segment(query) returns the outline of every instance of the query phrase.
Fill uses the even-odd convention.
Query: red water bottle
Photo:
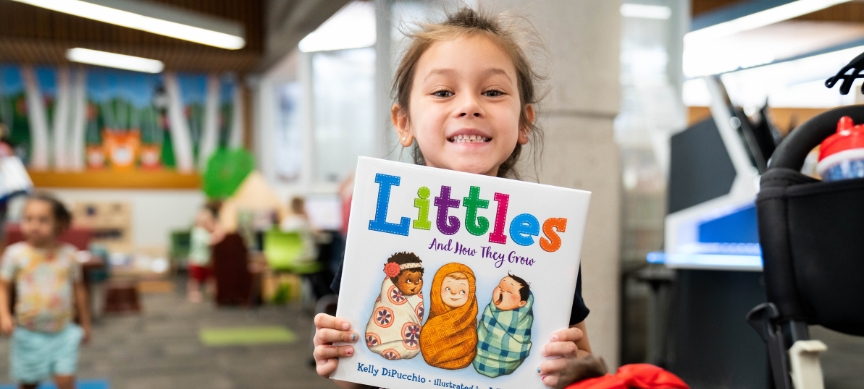
[[[851,117],[845,116],[839,120],[837,132],[823,141],[820,147],[819,161],[817,165],[817,171],[824,181],[832,181],[857,178],[864,178],[864,124],[855,125]]]

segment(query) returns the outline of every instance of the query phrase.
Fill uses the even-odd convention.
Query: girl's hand
[[[11,316],[6,315],[2,315],[0,318],[0,332],[5,336],[10,336],[14,329],[14,324]]]
[[[578,354],[579,350],[576,344],[581,341],[584,335],[580,329],[572,327],[553,334],[548,344],[542,349],[543,357],[552,358],[542,363],[538,368],[538,372],[542,377],[543,383],[549,387],[558,389],[585,379],[601,376],[607,372],[602,360],[589,356],[579,358]]]
[[[316,332],[313,341],[315,347],[313,354],[316,364],[316,370],[319,375],[323,377],[328,377],[336,370],[338,363],[338,358],[343,357],[349,357],[354,355],[354,349],[352,345],[340,346],[333,346],[332,343],[337,342],[342,342],[355,343],[359,338],[358,334],[354,331],[350,331],[350,324],[345,320],[321,313],[315,316],[314,321],[316,328]]]

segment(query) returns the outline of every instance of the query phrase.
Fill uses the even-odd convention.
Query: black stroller
[[[819,389],[824,388],[818,354],[826,349],[824,343],[809,338],[808,325],[818,325],[849,335],[864,336],[864,179],[823,182],[799,173],[808,153],[834,132],[840,117],[849,116],[857,123],[864,123],[864,105],[838,108],[821,114],[804,123],[783,140],[774,153],[769,168],[761,178],[761,189],[757,198],[759,233],[763,253],[765,281],[768,302],[755,307],[746,317],[767,344],[774,387],[778,389]],[[862,77],[864,58],[864,53],[825,83],[829,88],[842,79],[841,93],[847,93],[854,79]]]

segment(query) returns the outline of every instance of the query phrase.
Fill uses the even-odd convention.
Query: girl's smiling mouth
[[[457,135],[447,139],[450,143],[486,143],[492,140],[490,138],[477,135]]]
[[[493,139],[480,131],[472,129],[462,129],[448,136],[447,139],[450,143],[487,143]]]

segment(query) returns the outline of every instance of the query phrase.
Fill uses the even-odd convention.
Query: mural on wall
[[[190,173],[204,167],[207,160],[217,149],[240,147],[242,134],[239,110],[242,102],[234,75],[180,73],[148,74],[101,68],[61,68],[0,65],[0,121],[7,132],[3,135],[10,141],[30,169],[63,171],[102,170],[173,170]]]

